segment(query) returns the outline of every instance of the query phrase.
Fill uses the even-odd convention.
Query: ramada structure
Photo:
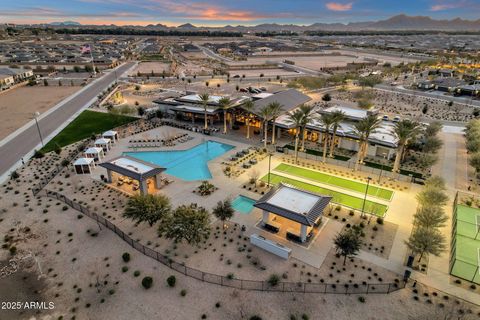
[[[285,232],[285,238],[304,243],[311,237],[313,229],[319,225],[324,211],[333,197],[322,195],[299,189],[287,184],[281,183],[273,188],[253,205],[262,210],[263,214],[261,226],[273,232],[277,233],[281,231]]]
[[[132,185],[132,191],[136,191],[139,190],[141,194],[145,194],[149,193],[149,189],[155,188],[151,190],[160,189],[161,187],[161,173],[166,170],[165,168],[124,155],[123,155],[99,164],[99,166],[107,170],[106,183],[112,183],[116,182],[117,186],[128,185]],[[139,183],[133,183],[131,179],[135,180]],[[151,188],[149,186],[153,180],[153,184]]]

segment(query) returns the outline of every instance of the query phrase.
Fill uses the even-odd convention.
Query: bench
[[[270,222],[264,224],[264,228],[269,231],[273,233],[278,233],[280,229],[280,224],[276,223],[272,221],[268,221]]]

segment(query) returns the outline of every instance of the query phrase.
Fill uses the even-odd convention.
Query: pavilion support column
[[[276,138],[275,136],[276,140],[276,141],[280,140],[281,136],[281,133],[282,131],[280,127],[277,127]]]
[[[302,224],[300,229],[300,233],[301,241],[304,242],[306,241],[307,237],[307,226]]]
[[[155,184],[156,189],[160,189],[161,187],[161,183],[162,183],[161,179],[161,175],[160,174],[156,174],[158,175],[155,175],[155,180],[154,178]]]
[[[264,225],[268,223],[270,219],[269,216],[270,218],[270,212],[266,211],[267,210],[263,210],[262,226],[263,225]]]
[[[112,182],[112,174],[111,170],[108,170],[107,168],[107,182],[110,183]]]
[[[143,181],[139,181],[139,185],[140,193],[143,195],[148,194],[148,188],[147,181],[145,180],[141,180]]]

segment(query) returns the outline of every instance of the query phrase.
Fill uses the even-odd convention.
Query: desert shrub
[[[280,277],[278,275],[274,274],[270,275],[270,276],[267,281],[269,284],[269,285],[273,287],[273,286],[277,286],[280,281]]]
[[[187,290],[186,289],[182,289],[180,292],[180,294],[182,297],[186,296],[187,292]]]
[[[142,285],[145,289],[149,289],[153,284],[153,280],[152,277],[147,276],[142,279]]]
[[[168,280],[166,280],[169,287],[174,287],[176,283],[176,277],[173,275],[170,276],[166,279]]]
[[[365,298],[363,296],[359,296],[358,299],[359,302],[364,303],[365,303]]]
[[[129,262],[131,257],[130,258],[130,254],[127,252],[126,252],[122,254],[122,258],[124,262]]]

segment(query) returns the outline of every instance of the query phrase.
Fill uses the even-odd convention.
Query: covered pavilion
[[[133,183],[131,179],[138,181],[138,184],[132,184],[132,192],[133,191],[139,190],[141,194],[147,194],[149,190],[148,186],[152,178],[155,189],[161,189],[162,180],[161,173],[166,170],[165,168],[149,163],[124,155],[123,155],[98,165],[107,170],[107,182],[112,184],[115,176],[118,187],[124,184],[129,185]]]
[[[313,228],[319,225],[324,211],[330,202],[332,198],[331,196],[322,195],[303,190],[287,184],[280,183],[256,202],[253,206],[263,210],[263,215],[261,223],[262,227],[268,230],[277,233],[283,228],[287,239],[303,243],[307,241],[312,232]],[[277,222],[282,220],[282,223]]]

